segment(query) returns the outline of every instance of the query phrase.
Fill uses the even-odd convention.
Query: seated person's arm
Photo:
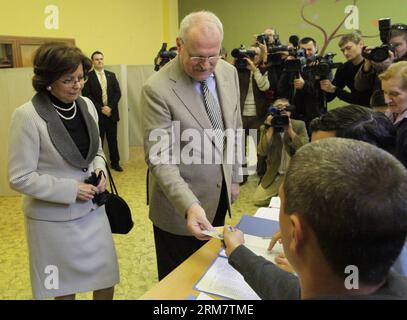
[[[262,299],[291,299],[295,300],[300,299],[300,287],[298,277],[279,268],[271,262],[262,257],[255,254],[243,245],[244,241],[243,234],[240,230],[234,229],[224,228],[224,237],[225,251],[229,258],[229,262],[238,272],[242,274],[245,280]]]

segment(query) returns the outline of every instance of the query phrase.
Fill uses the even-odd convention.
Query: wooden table
[[[139,298],[142,300],[185,300],[191,294],[196,296],[200,293],[192,288],[204,273],[213,260],[216,258],[221,246],[220,240],[216,239],[212,239],[203,246],[180,265],[141,297]]]

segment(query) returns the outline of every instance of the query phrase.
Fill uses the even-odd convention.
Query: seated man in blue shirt
[[[407,279],[397,273],[390,272],[390,268],[402,249],[407,233],[407,172],[403,165],[389,153],[370,144],[350,139],[336,138],[327,138],[306,145],[299,149],[292,159],[279,193],[281,201],[280,215],[279,219],[284,252],[299,277],[284,271],[269,261],[255,254],[244,246],[243,234],[238,230],[225,228],[224,241],[230,264],[242,274],[247,282],[262,299],[407,299]]]

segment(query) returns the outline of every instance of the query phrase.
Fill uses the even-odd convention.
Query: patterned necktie
[[[102,72],[98,72],[100,76],[100,81],[102,92],[102,101],[104,106],[106,106],[108,105],[107,88],[107,84],[105,74],[102,70]]]
[[[209,118],[213,128],[215,131],[215,135],[217,139],[216,143],[220,148],[218,149],[223,150],[224,142],[224,125],[221,110],[218,102],[212,94],[208,88],[206,80],[200,82],[201,86],[201,92],[203,96],[204,104]]]

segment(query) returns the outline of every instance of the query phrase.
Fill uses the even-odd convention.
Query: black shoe
[[[121,172],[123,171],[123,168],[117,163],[112,163],[111,166],[112,169],[116,171]]]

